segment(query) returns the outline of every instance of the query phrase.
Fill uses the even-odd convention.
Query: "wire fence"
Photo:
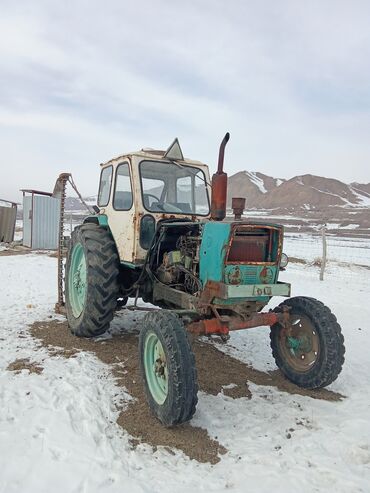
[[[366,238],[335,235],[326,230],[323,225],[323,230],[313,233],[285,233],[283,250],[287,254],[291,261],[309,265],[314,265],[321,267],[323,260],[324,242],[326,242],[326,263],[328,267],[335,265],[341,265],[345,267],[361,267],[370,268],[370,237]],[[71,213],[66,213],[65,233],[68,237],[72,230],[77,226],[83,223],[84,216]],[[324,236],[322,232],[324,229]]]
[[[290,259],[290,262],[305,265],[309,267],[315,265],[318,269],[318,277],[323,281],[326,275],[334,273],[347,281],[354,277],[354,272],[362,271],[364,281],[370,286],[370,238],[362,237],[357,237],[341,236],[337,232],[334,236],[323,226],[322,231],[316,234],[302,233],[286,233],[284,241],[284,251]]]
[[[327,230],[323,224],[322,229],[314,233],[288,232],[285,233],[283,250],[288,256],[291,263],[309,267],[313,266],[317,268],[318,278],[325,279],[326,275],[334,272],[338,275],[340,268],[340,276],[347,280],[350,279],[355,271],[362,270],[370,288],[370,237],[364,237],[348,236],[348,231],[343,232],[347,235],[340,236],[340,232],[334,234]],[[71,212],[66,214],[65,231],[65,236],[69,236],[75,227],[83,223],[84,215]],[[324,243],[326,243],[326,259],[324,253]]]

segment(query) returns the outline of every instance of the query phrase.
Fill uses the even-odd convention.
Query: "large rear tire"
[[[102,334],[108,329],[116,308],[119,288],[118,282],[119,260],[115,244],[110,232],[96,224],[88,223],[78,227],[72,232],[66,267],[65,287],[67,319],[72,333],[80,337],[94,337]]]
[[[285,333],[285,329],[278,323],[271,327],[270,339],[273,356],[277,365],[287,378],[300,387],[312,389],[324,387],[335,381],[341,371],[344,360],[345,347],[341,328],[332,312],[321,302],[313,298],[305,297],[294,297],[280,304],[275,310],[281,311],[283,305],[291,307],[290,313],[292,324],[292,331],[289,336]]]
[[[139,344],[140,365],[148,402],[153,414],[166,426],[171,426],[183,423],[190,420],[194,414],[196,409],[198,387],[195,360],[185,328],[180,318],[174,313],[163,310],[147,313],[143,321],[143,327],[140,333]]]

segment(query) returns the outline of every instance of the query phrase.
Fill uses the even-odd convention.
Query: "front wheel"
[[[314,298],[302,297],[294,297],[279,305],[276,310],[281,311],[283,305],[290,307],[290,314],[292,329],[289,334],[280,324],[276,324],[271,327],[270,339],[273,356],[277,365],[287,378],[298,386],[311,389],[325,387],[334,381],[341,371],[344,360],[345,347],[340,325],[328,307]]]
[[[148,403],[155,416],[166,426],[171,426],[189,421],[195,412],[197,401],[197,393],[198,389],[194,355],[191,348],[184,325],[181,320],[176,314],[163,310],[148,313],[143,321],[143,327],[140,333],[139,342],[139,349],[140,365]]]

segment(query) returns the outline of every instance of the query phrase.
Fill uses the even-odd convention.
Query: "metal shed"
[[[53,197],[51,193],[35,190],[22,189],[23,195],[23,245],[35,249],[57,249],[58,245],[59,233],[60,205],[60,198]]]
[[[15,227],[16,223],[17,207],[17,203],[2,199],[0,199],[0,242],[12,242],[14,238]]]

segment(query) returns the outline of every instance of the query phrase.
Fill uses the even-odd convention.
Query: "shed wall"
[[[23,199],[23,245],[27,247],[31,247],[32,231],[32,196],[24,196]]]
[[[58,243],[59,226],[60,204],[60,199],[50,197],[34,195],[32,218],[32,244],[31,248],[36,249],[57,249]]]
[[[12,242],[14,238],[14,235],[16,219],[17,207],[10,207],[0,206],[0,242]]]

